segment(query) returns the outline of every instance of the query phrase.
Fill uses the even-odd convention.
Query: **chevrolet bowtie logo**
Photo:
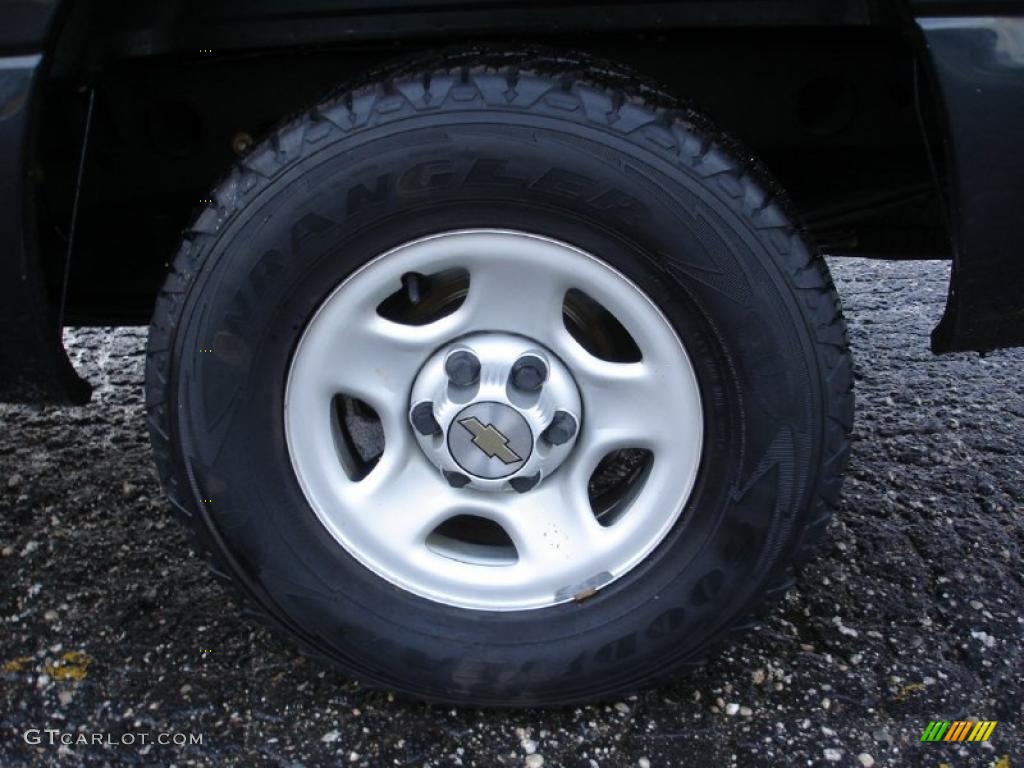
[[[521,457],[514,452],[508,445],[509,439],[497,429],[490,424],[484,425],[475,417],[468,417],[457,422],[473,435],[472,442],[490,458],[498,458],[505,464],[512,464],[522,461]]]

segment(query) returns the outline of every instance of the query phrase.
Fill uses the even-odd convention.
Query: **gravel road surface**
[[[307,659],[247,620],[204,570],[163,501],[150,461],[141,394],[145,329],[80,329],[67,332],[76,367],[99,387],[87,408],[0,407],[0,765],[355,766],[563,766],[570,767],[667,766],[1019,766],[1024,758],[1024,457],[1024,350],[932,357],[927,334],[942,310],[949,270],[942,262],[831,262],[849,319],[857,364],[858,422],[844,500],[821,552],[766,621],[689,678],[667,678],[661,688],[606,705],[554,711],[495,712],[433,707],[370,691]],[[918,740],[933,719],[998,720],[989,743],[929,744]],[[157,744],[159,733],[172,740],[200,736],[203,744]]]

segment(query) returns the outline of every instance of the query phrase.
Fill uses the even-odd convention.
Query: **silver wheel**
[[[584,595],[626,574],[657,546],[679,517],[696,479],[704,426],[694,370],[675,331],[657,307],[624,275],[575,247],[540,236],[511,231],[465,230],[415,240],[377,257],[345,280],[319,307],[293,354],[285,397],[285,428],[290,458],[303,492],[323,525],[347,552],[382,578],[423,598],[475,610],[538,609]],[[452,269],[468,274],[468,288],[455,310],[423,324],[396,322],[377,310],[403,283],[403,276],[442,274]],[[578,290],[612,314],[641,352],[637,361],[616,362],[589,351],[565,325],[566,293]],[[383,432],[383,451],[365,477],[346,471],[346,448],[339,439],[334,404],[340,394],[360,400],[376,412]],[[610,518],[603,518],[590,496],[591,480],[603,459],[625,449],[643,452],[649,458]],[[507,537],[507,543],[448,535],[446,526],[455,521],[483,520]],[[524,357],[540,360],[544,370],[522,371]]]

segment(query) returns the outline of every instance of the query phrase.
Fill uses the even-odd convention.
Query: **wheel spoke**
[[[572,456],[561,470],[570,486],[585,488],[601,460],[615,450],[630,448],[647,449],[655,455],[699,454],[702,428],[700,404],[695,387],[680,387],[677,381],[661,375],[658,369],[646,362],[621,364],[602,361],[592,356],[573,341],[568,356],[581,389],[584,406],[583,425]]]
[[[600,360],[581,350],[582,354],[574,357],[574,371],[582,393],[584,408],[584,432],[591,437],[609,443],[632,441],[633,447],[651,447],[677,430],[679,425],[670,422],[677,409],[668,404],[666,388],[669,384],[659,374],[657,369],[646,362],[630,363],[612,363]]]
[[[364,400],[375,409],[384,424],[387,438],[389,421],[393,431],[405,425],[411,383],[423,361],[450,333],[455,324],[450,316],[424,326],[406,326],[387,320],[374,313],[348,326],[336,336],[325,334],[309,334],[303,341],[303,355],[297,356],[292,381],[294,387],[297,381],[303,390],[294,392],[295,397],[316,400],[330,399],[340,393]]]
[[[346,507],[357,510],[357,514],[346,515],[344,525],[359,528],[381,548],[413,555],[415,550],[423,547],[427,535],[442,522],[453,514],[453,509],[458,502],[453,491],[442,479],[439,472],[414,450],[412,443],[402,449],[393,450],[387,446],[378,464],[361,482],[345,484],[339,494]]]
[[[458,314],[467,314],[467,321],[474,330],[508,331],[544,342],[562,326],[562,305],[565,294],[570,286],[561,274],[540,269],[536,265],[525,264],[508,254],[500,252],[487,259],[481,259],[470,275],[469,292],[465,303]]]
[[[507,503],[494,506],[492,515],[506,530],[516,547],[521,567],[535,574],[567,572],[591,560],[602,546],[603,530],[594,517],[586,495],[586,486],[571,489],[558,483],[553,483],[541,487],[525,496],[510,496],[505,499]]]

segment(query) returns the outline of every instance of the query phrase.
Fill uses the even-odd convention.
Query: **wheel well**
[[[156,4],[129,17],[108,14],[102,2],[71,12],[56,43],[44,96],[34,169],[40,245],[53,297],[58,298],[89,99],[94,98],[72,257],[67,322],[142,322],[148,319],[153,299],[187,218],[240,151],[286,116],[312,104],[334,87],[394,59],[451,45],[505,45],[509,39],[470,13],[430,28],[425,11],[410,22],[408,13],[373,22],[349,13],[347,27],[313,23],[303,14],[245,17],[213,16],[207,25],[188,24],[182,3]],[[913,44],[894,18],[855,15],[845,3],[778,3],[794,13],[782,27],[758,17],[722,16],[721,24],[683,20],[660,25],[640,12],[616,17],[614,4],[579,28],[555,24],[543,33],[525,22],[503,28],[553,49],[574,49],[627,66],[683,98],[748,147],[787,190],[796,211],[820,246],[833,253],[944,257],[950,255],[934,168],[930,163],[921,123],[935,111],[927,90],[918,87]],[[805,19],[798,14],[812,5],[818,8]]]

